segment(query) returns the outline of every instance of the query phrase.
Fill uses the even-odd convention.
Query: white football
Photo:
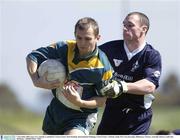
[[[47,79],[49,81],[59,80],[62,84],[65,81],[66,77],[66,71],[65,67],[60,61],[53,59],[49,59],[40,64],[40,65],[38,69],[38,73],[40,77],[43,76],[46,71],[48,72]]]

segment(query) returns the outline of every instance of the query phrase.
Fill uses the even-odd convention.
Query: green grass
[[[148,134],[152,135],[150,134],[155,134],[157,131],[162,130],[167,130],[171,131],[175,129],[180,128],[180,106],[164,106],[162,107],[153,107],[153,116],[152,123],[150,129],[150,133]],[[97,127],[102,116],[102,114],[100,114],[100,116],[98,118],[98,122],[93,130],[91,134],[95,135],[97,130]],[[101,112],[104,110],[102,109],[99,111]]]
[[[24,111],[2,111],[1,109],[0,114],[0,134],[10,134],[25,135],[33,134],[35,135],[42,134],[41,126],[42,124],[42,116],[39,116],[30,112]]]
[[[19,135],[41,135],[42,133],[41,127],[42,127],[43,116],[39,116],[35,114],[25,111],[4,111],[0,110],[0,134]],[[160,130],[170,130],[170,131],[175,129],[180,128],[180,107],[178,106],[167,106],[163,107],[153,107],[153,110],[154,114],[150,131],[150,134],[156,134],[154,133]],[[94,135],[96,134],[97,127],[101,118],[102,114],[101,113],[98,117],[98,122],[93,130],[91,134]],[[100,112],[104,111],[103,110],[101,107]]]
[[[154,114],[151,127],[151,131],[150,133],[154,134],[156,132],[160,130],[167,130],[171,131],[175,129],[180,128],[180,106],[163,106],[161,107],[153,107],[153,110]]]

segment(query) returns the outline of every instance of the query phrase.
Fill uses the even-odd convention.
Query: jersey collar
[[[143,50],[146,44],[145,40],[144,43],[141,45],[136,49],[131,52],[129,50],[127,47],[127,45],[126,45],[124,41],[124,47],[126,54],[128,58],[128,60],[129,60],[138,53]]]
[[[85,61],[83,60],[87,61],[93,57],[98,55],[98,47],[96,46],[95,50],[84,57],[80,57],[79,55],[79,51],[77,45],[74,50],[75,54],[73,60],[74,63],[77,64],[81,61]]]

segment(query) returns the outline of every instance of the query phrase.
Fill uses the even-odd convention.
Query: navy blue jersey
[[[114,41],[108,42],[98,47],[105,52],[115,72],[113,77],[117,80],[122,80],[128,82],[135,82],[142,79],[146,79],[152,82],[156,87],[156,89],[159,85],[159,81],[161,70],[161,57],[158,51],[154,49],[151,45],[146,43],[146,44],[143,50],[142,50],[134,56],[129,60],[126,54],[126,52],[124,48],[124,41],[122,40],[118,40]],[[137,95],[125,93],[123,94],[117,98],[113,99],[109,99],[108,98],[106,106],[112,106],[116,108],[137,108],[146,109],[150,108],[152,101],[155,97],[151,94],[143,95]]]

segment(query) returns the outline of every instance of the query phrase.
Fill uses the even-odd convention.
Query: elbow
[[[146,93],[151,94],[155,92],[156,86],[153,84],[152,84],[148,86],[146,90]]]
[[[28,54],[25,59],[26,59],[27,64],[29,61],[31,61],[30,56],[29,58],[29,54]]]

